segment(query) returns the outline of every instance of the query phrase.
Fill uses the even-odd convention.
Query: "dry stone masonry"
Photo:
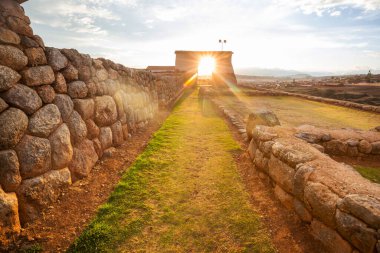
[[[40,217],[43,210],[57,200],[63,188],[89,175],[93,167],[107,149],[118,146],[127,141],[130,135],[139,128],[143,128],[155,115],[160,107],[169,106],[182,90],[183,78],[179,75],[173,75],[162,78],[152,75],[150,72],[128,68],[105,59],[94,59],[73,49],[58,49],[45,46],[43,40],[33,33],[29,20],[20,4],[26,1],[0,0],[0,247],[10,243],[20,232],[21,226]]]

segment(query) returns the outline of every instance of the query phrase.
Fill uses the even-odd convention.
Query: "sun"
[[[200,60],[198,67],[198,76],[212,76],[213,73],[215,69],[215,59],[212,57],[202,57]]]

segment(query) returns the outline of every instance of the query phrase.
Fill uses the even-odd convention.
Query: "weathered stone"
[[[17,71],[22,69],[27,66],[28,60],[28,59],[21,50],[15,47],[7,45],[0,45],[0,65],[6,66],[11,68]]]
[[[59,110],[57,106],[53,104],[48,104],[39,110],[30,118],[28,130],[34,135],[41,137],[48,137],[62,122],[61,115]]]
[[[95,104],[93,99],[74,99],[73,101],[75,110],[78,111],[78,112],[84,120],[88,119],[92,119],[94,116],[94,114]]]
[[[50,143],[51,147],[52,157],[52,169],[57,170],[67,167],[72,159],[73,155],[73,150],[70,138],[70,133],[68,128],[66,124],[62,124],[55,132],[53,132],[49,138]]]
[[[109,79],[104,82],[105,84],[106,93],[107,95],[114,96],[115,93],[120,90],[120,84],[117,82],[113,80]]]
[[[314,170],[314,168],[308,166],[302,165],[297,167],[297,170],[294,176],[293,185],[293,192],[294,196],[295,196],[301,200],[304,201],[304,190],[309,177]]]
[[[24,35],[29,37],[33,36],[33,31],[31,27],[30,27],[28,23],[18,17],[13,16],[9,16],[7,19],[7,23],[10,29],[18,34]]]
[[[366,154],[370,154],[372,150],[372,144],[365,140],[361,140],[359,143],[359,147],[358,147],[360,152]]]
[[[124,94],[123,96],[124,91],[120,90],[114,94],[113,98],[117,107],[118,117],[119,118],[123,115],[125,115],[124,106]]]
[[[129,133],[129,129],[128,124],[125,124],[121,127],[123,128],[123,132],[124,140],[127,140],[128,139],[130,134]]]
[[[338,205],[339,209],[345,212],[349,213],[362,220],[372,227],[376,229],[380,229],[380,201],[372,197],[368,196],[360,195],[356,194],[347,195],[342,201],[339,201]]]
[[[30,38],[26,36],[21,36],[21,45],[25,48],[34,48],[32,47],[37,48],[41,46],[35,41],[36,40]]]
[[[254,161],[257,148],[257,147],[256,143],[254,139],[253,138],[250,142],[249,146],[248,147],[248,152],[250,157],[252,161]]]
[[[7,244],[13,237],[18,235],[21,229],[19,217],[18,206],[18,201],[17,197],[15,193],[6,193],[0,188],[0,242]]]
[[[378,142],[374,142],[373,141],[372,146],[371,154],[377,155],[380,154],[380,141],[376,141]]]
[[[55,77],[55,81],[52,86],[53,86],[56,93],[67,93],[67,86],[66,81],[64,77],[61,73],[56,73]]]
[[[116,152],[116,148],[114,147],[113,147],[106,149],[103,153],[103,158],[108,158],[113,157]]]
[[[339,197],[330,191],[326,186],[319,183],[308,182],[305,188],[304,192],[304,196],[306,205],[312,213],[314,217],[316,217],[332,228],[335,228],[336,224],[335,223],[335,215],[336,207]]]
[[[288,193],[283,190],[280,186],[276,185],[274,191],[275,196],[279,199],[283,206],[284,205],[287,209],[292,210],[293,208],[293,202],[294,198]]]
[[[85,121],[87,129],[87,136],[89,139],[93,139],[98,137],[100,132],[100,130],[99,128],[92,119],[89,119]]]
[[[301,220],[309,223],[311,222],[313,218],[309,211],[306,208],[303,203],[296,198],[295,197],[293,203],[294,209],[297,214],[301,219]]]
[[[46,49],[46,55],[48,60],[48,64],[51,66],[54,71],[58,71],[68,66],[68,61],[66,57],[61,53],[59,49],[48,47]]]
[[[68,95],[72,98],[84,98],[87,96],[88,90],[86,84],[82,81],[75,81],[68,84]]]
[[[17,34],[10,30],[3,27],[0,27],[0,42],[3,43],[8,44],[12,44],[16,45],[20,44],[21,40],[19,36]]]
[[[81,179],[88,176],[91,170],[94,166],[98,160],[98,156],[94,148],[92,141],[86,139],[76,147],[74,149],[74,153],[72,161],[69,167],[71,172],[72,172],[73,178],[74,180]]]
[[[117,121],[116,123],[111,126],[112,135],[113,145],[115,146],[119,146],[123,143],[124,139],[123,138],[123,134],[122,125],[120,121]]]
[[[304,133],[303,132],[295,134],[295,138],[296,137],[300,139],[304,140],[309,143],[318,143],[320,140],[319,136],[315,134],[308,133]]]
[[[51,67],[49,66],[39,66],[37,67],[32,67],[22,71],[22,75],[25,82],[28,86],[37,86],[47,84],[47,85],[52,84],[55,80],[55,76],[53,71]]]
[[[19,170],[19,164],[16,152],[12,150],[6,150],[4,151],[0,151],[0,183],[4,190],[8,192],[11,192],[15,191],[21,182],[21,178]]]
[[[64,122],[67,122],[69,119],[72,113],[74,108],[74,104],[70,97],[66,95],[62,94],[57,94],[55,98],[54,103],[58,108],[60,110],[61,116]]]
[[[253,137],[252,131],[259,125],[270,126],[280,125],[280,123],[277,117],[273,112],[265,110],[256,113],[252,113],[249,115],[246,127],[246,131],[249,139]]]
[[[348,144],[344,142],[337,140],[332,140],[330,141],[325,143],[324,146],[325,148],[327,153],[335,155],[346,155],[348,146]]]
[[[0,113],[7,109],[9,107],[7,103],[0,97]]]
[[[67,67],[63,69],[62,73],[65,78],[67,82],[78,80],[78,71],[73,65],[69,64],[68,65]]]
[[[41,48],[28,48],[24,51],[28,59],[28,65],[31,66],[46,65],[47,63],[47,61],[44,50]]]
[[[83,65],[85,65],[83,61],[83,56],[75,49],[60,49],[61,53],[66,56],[71,63],[77,68]]]
[[[69,169],[65,168],[61,170],[56,170],[50,171],[40,176],[34,178],[28,179],[23,181],[19,188],[17,192],[17,196],[19,197],[20,213],[20,217],[22,224],[25,224],[41,217],[41,214],[43,210],[49,207],[52,203],[56,202],[61,193],[65,187],[71,186],[71,177]]]
[[[102,150],[106,150],[108,148],[112,146],[112,131],[110,127],[102,127],[100,128],[99,141],[101,142]]]
[[[305,148],[302,148],[302,146],[299,146],[299,143],[291,143],[291,144],[279,142],[275,142],[272,147],[272,153],[277,157],[288,164],[289,165],[294,168],[299,164],[307,162],[312,160],[315,158],[315,154],[314,154]],[[302,143],[302,145],[306,145],[304,144]]]
[[[103,68],[98,70],[97,69],[96,76],[99,80],[100,82],[104,81],[108,79],[108,72]]]
[[[74,110],[71,115],[67,122],[68,127],[70,131],[72,141],[74,144],[82,142],[86,137],[87,135],[87,128],[85,123],[77,111]]]
[[[111,69],[108,70],[109,78],[113,80],[117,80],[119,75],[118,76],[118,72],[115,70],[111,68]]]
[[[45,46],[43,41],[41,37],[38,35],[34,35],[31,37],[35,40],[34,41],[38,43],[39,47],[43,48],[45,51]]]
[[[101,144],[99,139],[97,138],[93,140],[93,142],[94,148],[99,158],[101,158],[103,154],[103,152]]]
[[[268,163],[269,171],[268,171],[271,178],[277,183],[286,191],[289,193],[293,193],[293,180],[295,172],[294,169],[289,166],[276,158],[276,157],[272,155]]]
[[[0,92],[5,91],[13,87],[21,78],[21,76],[15,71],[8,67],[4,66],[0,66]]]
[[[55,98],[55,92],[53,88],[49,85],[42,85],[44,86],[40,86],[36,89],[38,94],[42,100],[44,104],[49,104],[53,102]]]
[[[349,243],[342,238],[337,232],[330,228],[326,226],[322,223],[315,219],[314,219],[311,224],[311,232],[314,237],[318,240],[321,241],[326,248],[329,252],[350,253],[352,252],[352,249]]]
[[[107,126],[111,125],[116,122],[117,118],[117,112],[116,105],[112,97],[108,96],[103,96],[99,97],[95,97],[95,121],[96,122],[98,126]]]
[[[96,95],[97,91],[97,87],[95,83],[93,81],[89,80],[85,82],[87,83],[86,84],[88,91],[88,97],[94,97]]]
[[[256,155],[255,153],[254,163],[257,169],[261,170],[262,171],[266,171],[264,172],[269,173],[268,162],[268,158],[265,157],[262,152],[258,149],[256,149]]]
[[[11,108],[0,114],[0,149],[6,149],[13,148],[20,141],[26,130],[28,125],[28,117],[20,110],[15,108]]]
[[[78,76],[79,80],[84,81],[88,81],[91,77],[91,71],[90,67],[86,66],[79,66],[78,69]]]
[[[349,147],[355,147],[359,145],[359,141],[356,139],[351,139],[347,140],[347,143]]]
[[[356,147],[348,146],[347,150],[347,154],[346,155],[350,157],[355,157],[359,155],[358,148]]]
[[[341,210],[337,210],[336,215],[337,228],[339,232],[343,237],[354,245],[358,249],[362,252],[371,253],[375,251],[377,240],[376,235],[376,231],[367,227],[364,223],[350,215],[340,211]]]
[[[23,179],[26,179],[41,175],[49,170],[51,166],[51,147],[49,141],[46,139],[41,138],[28,135],[25,135],[20,142],[16,147],[16,151],[18,155],[20,166],[20,173]]]
[[[321,141],[326,142],[330,141],[331,139],[332,141],[332,138],[330,134],[322,134],[321,139]]]
[[[271,154],[272,147],[275,142],[271,141],[268,141],[264,142],[260,142],[259,148],[263,153],[263,155],[269,158]]]
[[[311,144],[312,146],[322,153],[326,152],[325,151],[325,148],[322,146],[318,144]]]
[[[30,115],[34,113],[36,111],[42,106],[42,102],[36,91],[24,85],[18,84],[14,86],[6,92],[4,93],[3,98],[7,103],[21,109],[22,110],[26,113]]]

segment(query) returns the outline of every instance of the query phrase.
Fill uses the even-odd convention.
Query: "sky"
[[[33,31],[44,39],[46,45],[61,48],[75,48],[94,57],[104,57],[131,67],[143,68],[149,65],[175,65],[175,50],[222,50],[218,39],[227,39],[225,50],[234,51],[233,62],[235,70],[243,68],[273,68],[304,71],[344,73],[354,71],[380,70],[380,0],[218,0],[53,0],[31,0],[23,4],[27,15],[31,18]]]

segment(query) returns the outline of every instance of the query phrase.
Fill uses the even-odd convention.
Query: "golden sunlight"
[[[198,76],[212,76],[213,73],[215,69],[215,59],[212,57],[202,57],[200,60],[198,68]]]

